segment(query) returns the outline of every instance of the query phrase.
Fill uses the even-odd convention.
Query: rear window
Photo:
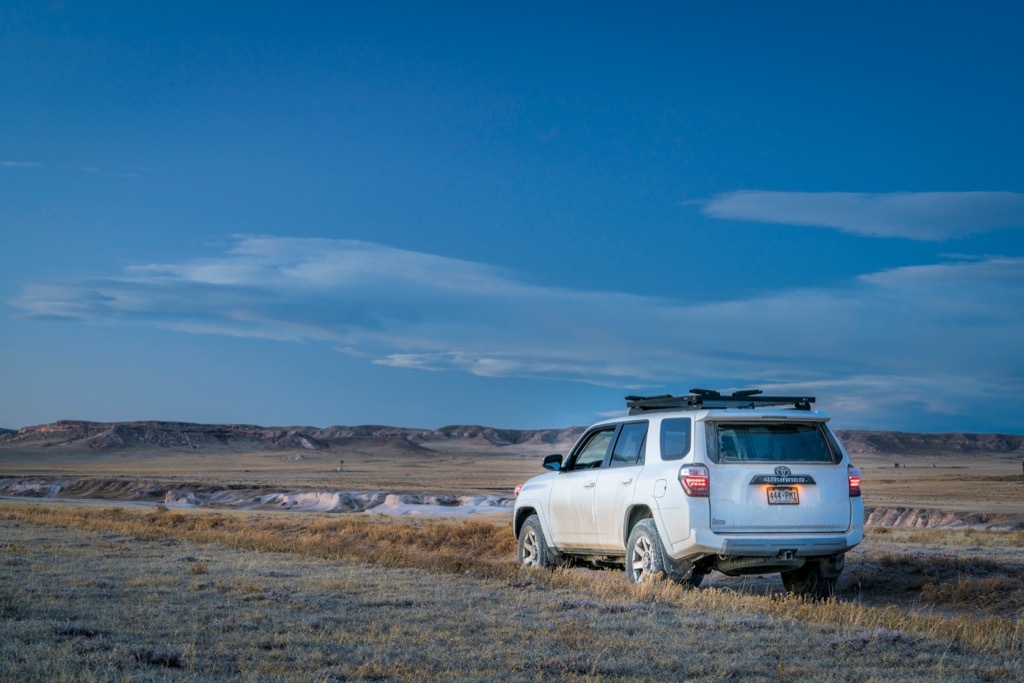
[[[725,463],[734,462],[804,462],[837,463],[842,460],[837,450],[833,449],[821,423],[759,422],[749,423],[725,422],[707,422],[708,456],[715,462]]]

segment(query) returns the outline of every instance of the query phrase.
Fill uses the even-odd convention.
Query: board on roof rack
[[[800,410],[810,410],[810,404],[815,401],[815,397],[807,396],[766,396],[761,390],[755,389],[737,391],[725,396],[720,391],[693,388],[688,395],[626,396],[625,399],[631,415],[653,410],[694,410],[712,408],[749,408],[791,405]]]

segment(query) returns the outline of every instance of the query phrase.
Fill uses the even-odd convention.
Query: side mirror
[[[543,465],[544,469],[555,471],[559,471],[561,467],[563,456],[559,454],[550,454],[552,455],[545,456],[543,460]]]

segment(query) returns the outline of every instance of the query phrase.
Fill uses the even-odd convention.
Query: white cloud
[[[1001,378],[936,373],[926,375],[856,375],[780,385],[764,384],[765,393],[788,392],[813,394],[835,416],[834,427],[849,428],[877,426],[905,429],[916,421],[930,426],[922,429],[939,432],[962,431],[965,412],[1009,404],[1020,391],[1020,379],[1006,381]],[[994,409],[988,419],[992,423],[997,413]]]
[[[1024,227],[1024,194],[1011,192],[909,192],[878,194],[835,192],[811,193],[744,190],[717,195],[702,205],[706,215],[718,218],[793,225],[832,228],[855,234],[880,237],[899,237],[924,241],[940,241],[1007,227]]]
[[[109,172],[97,167],[87,166],[79,166],[75,167],[59,165],[55,167],[61,171],[73,171],[91,175],[98,175],[131,179],[142,178],[145,173],[151,172],[152,169],[146,169],[134,168],[130,170],[122,172]],[[45,167],[43,163],[32,161],[23,161],[8,160],[4,161],[0,161],[0,168],[40,168]]]
[[[1024,314],[1024,258],[989,258],[901,268],[867,274],[841,287],[780,291],[753,298],[696,305],[646,296],[534,286],[507,272],[486,265],[354,241],[241,237],[217,257],[187,262],[131,267],[115,278],[56,285],[28,285],[13,303],[34,316],[100,322],[131,323],[187,332],[292,341],[325,341],[341,351],[381,365],[493,377],[557,378],[619,387],[643,385],[673,389],[686,382],[750,386],[779,384],[801,391],[814,387],[839,394],[850,415],[873,416],[881,403],[868,399],[878,387],[929,414],[941,414],[950,407],[936,400],[942,385],[970,395],[1019,393],[1024,382]]]
[[[417,283],[434,288],[481,291],[507,288],[510,283],[498,269],[474,263],[352,240],[284,238],[238,235],[224,256],[178,264],[153,264],[131,267],[127,272],[142,279],[163,278],[206,284],[246,286],[292,290],[333,290],[380,285],[387,282]]]

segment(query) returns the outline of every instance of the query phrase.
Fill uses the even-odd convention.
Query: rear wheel
[[[650,519],[643,519],[636,524],[630,534],[627,543],[626,564],[625,568],[629,579],[631,583],[640,583],[655,580],[666,576],[666,565],[662,545],[654,521]]]
[[[525,520],[519,534],[517,558],[519,565],[529,567],[549,567],[553,565],[549,553],[539,519],[536,515],[532,515]]]
[[[834,595],[835,589],[836,577],[827,577],[822,574],[821,564],[816,561],[810,561],[800,568],[795,570],[781,573],[782,582],[788,592],[801,596],[814,599],[825,599]]]

